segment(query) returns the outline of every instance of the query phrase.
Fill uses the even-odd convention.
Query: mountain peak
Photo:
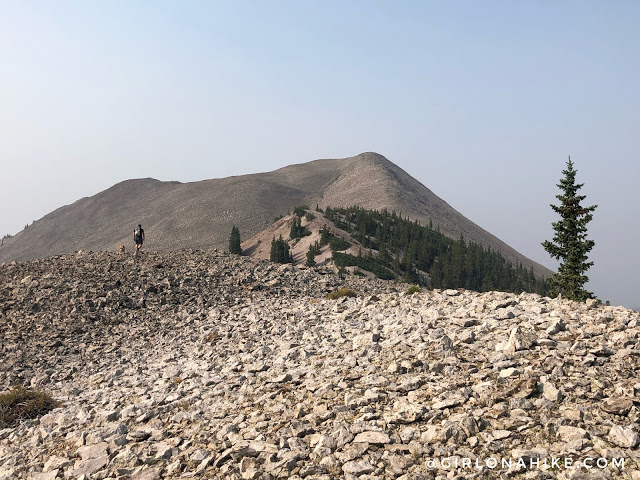
[[[145,249],[166,251],[184,248],[226,248],[232,225],[236,225],[245,239],[263,230],[274,218],[285,214],[298,205],[343,207],[358,206],[368,209],[396,211],[425,225],[431,222],[447,235],[457,239],[462,234],[468,239],[500,251],[504,257],[514,262],[533,266],[537,275],[549,276],[550,271],[525,257],[463,216],[423,185],[385,157],[375,152],[364,152],[353,157],[318,160],[284,167],[271,172],[186,183],[161,181],[150,178],[123,181],[100,193],[55,210],[5,243],[0,249],[0,262],[38,258],[81,250],[99,250],[116,251],[119,244],[132,244],[131,232],[139,222],[144,226],[147,238]]]

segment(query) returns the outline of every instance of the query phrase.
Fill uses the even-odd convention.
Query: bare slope
[[[271,240],[280,237],[289,241],[294,265],[299,267],[306,265],[306,255],[310,245],[320,241],[322,227],[326,225],[330,233],[340,237],[352,243],[352,247],[342,252],[358,255],[358,244],[349,233],[338,228],[322,214],[314,211],[314,218],[310,222],[301,217],[301,224],[311,233],[301,238],[290,240],[290,233],[295,214],[284,216],[262,231],[242,243],[243,255],[263,260],[270,260]],[[336,269],[332,260],[332,253],[329,245],[321,246],[321,252],[314,258],[317,266],[329,266]]]
[[[359,205],[366,208],[394,210],[426,224],[431,220],[446,234],[457,238],[462,232],[467,239],[491,246],[512,261],[534,266],[535,274],[547,276],[552,272],[528,259],[463,216],[419,182],[384,157],[375,153],[364,153],[351,158],[319,160],[285,167],[271,172],[188,183],[162,182],[152,179],[141,179],[124,181],[92,197],[83,199],[50,213],[8,241],[0,250],[0,262],[38,258],[81,250],[116,250],[119,244],[132,245],[132,231],[137,223],[142,223],[147,233],[146,249],[162,251],[191,247],[195,248],[210,247],[226,248],[232,224],[239,226],[242,238],[249,238],[270,225],[274,217],[286,213],[299,204],[342,206]]]

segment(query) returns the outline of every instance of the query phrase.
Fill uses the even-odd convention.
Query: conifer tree
[[[234,225],[233,225],[229,239],[229,252],[235,254],[242,254],[240,235],[239,229]]]
[[[291,239],[300,238],[299,227],[299,223],[298,223],[300,220],[298,216],[294,216],[293,219],[289,235]]]
[[[270,256],[270,261],[277,263],[292,263],[293,259],[291,253],[290,248],[287,242],[281,236],[277,239],[273,238],[271,245]]]
[[[557,185],[562,193],[555,197],[560,201],[560,205],[551,205],[552,210],[561,216],[561,220],[552,224],[555,234],[552,241],[546,241],[542,243],[543,247],[552,257],[561,261],[558,271],[548,280],[553,294],[561,294],[566,298],[579,301],[583,301],[594,297],[592,293],[585,290],[584,286],[588,279],[585,273],[594,263],[588,261],[588,254],[594,246],[595,242],[587,239],[587,230],[586,226],[592,219],[592,213],[598,205],[584,207],[580,204],[587,196],[578,195],[578,190],[585,184],[576,184],[576,171],[569,156],[566,168],[563,172],[564,176]]]
[[[316,251],[315,246],[312,244],[310,245],[306,255],[306,266],[311,267],[315,266],[316,264],[315,259]]]
[[[331,234],[328,229],[326,224],[324,224],[321,230],[321,234],[320,245],[323,246],[328,244],[331,238]]]
[[[301,218],[297,216],[294,216],[291,227],[289,235],[291,239],[300,238],[304,236],[309,235],[310,232],[307,231],[305,227],[302,227],[301,222]]]

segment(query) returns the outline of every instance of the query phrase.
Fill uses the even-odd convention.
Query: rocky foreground
[[[467,478],[640,478],[639,431],[640,378],[640,314],[626,309],[542,298],[532,294],[479,293],[449,290],[406,294],[406,285],[300,270],[210,251],[185,251],[165,254],[148,254],[139,259],[104,253],[88,253],[0,266],[0,391],[16,384],[45,389],[64,404],[46,415],[0,431],[0,480],[17,478],[150,479],[187,477],[245,479],[306,478],[422,479]],[[328,300],[325,295],[340,286],[351,287],[359,297]]]

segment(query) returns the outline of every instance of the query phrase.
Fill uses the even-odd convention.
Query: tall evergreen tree
[[[592,213],[598,205],[584,207],[580,204],[587,196],[578,195],[578,190],[585,184],[576,184],[576,172],[569,156],[566,169],[562,171],[564,176],[557,185],[563,193],[555,196],[561,203],[557,206],[552,204],[551,208],[561,216],[562,220],[552,223],[555,234],[552,241],[546,241],[542,243],[543,247],[552,257],[561,261],[558,271],[549,280],[552,293],[559,294],[566,298],[581,301],[594,297],[592,293],[585,290],[584,286],[588,279],[585,273],[594,263],[588,261],[588,254],[596,242],[587,239],[587,230],[586,226],[592,219]]]
[[[292,263],[293,261],[289,245],[281,236],[277,239],[273,238],[271,245],[270,256],[270,261],[277,263]]]
[[[306,266],[311,267],[315,266],[316,264],[315,260],[316,250],[314,244],[310,244],[306,255]]]
[[[320,245],[323,246],[328,244],[330,240],[332,235],[329,231],[326,224],[324,224],[322,228],[320,233],[321,233]],[[327,206],[327,210],[329,209]]]
[[[235,254],[242,254],[240,234],[239,229],[234,225],[233,225],[229,239],[229,252]]]

